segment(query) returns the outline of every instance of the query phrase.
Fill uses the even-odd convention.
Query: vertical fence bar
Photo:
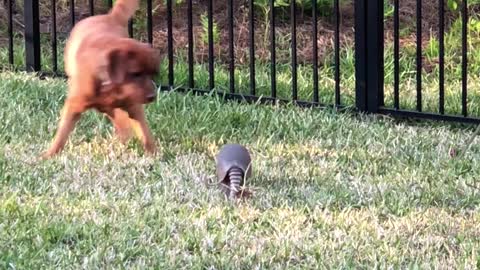
[[[92,16],[94,15],[94,0],[89,0],[89,15]]]
[[[356,92],[356,105],[358,110],[371,113],[376,113],[383,104],[383,41],[383,4],[383,0],[355,0],[355,52]]]
[[[318,21],[317,0],[312,0],[312,4],[313,29],[312,28],[313,35],[313,55],[312,59],[313,63],[313,101],[315,102],[319,102],[319,84],[318,79],[319,81],[318,74],[318,43],[317,45],[318,37]]]
[[[467,70],[468,64],[468,60],[467,49],[468,51],[467,42],[468,34],[467,30],[468,26],[468,4],[467,0],[463,0],[462,3],[462,115],[466,117],[468,116],[467,107],[467,85],[468,75]]]
[[[8,0],[7,5],[8,3],[8,54],[9,64],[12,65],[14,64],[14,60],[13,41],[13,1],[15,0]]]
[[[128,23],[128,34],[130,38],[133,38],[133,18],[129,20]]]
[[[382,74],[383,50],[382,51],[383,43],[383,22],[381,14],[383,14],[383,0],[367,0],[367,37],[366,41],[367,51],[366,49],[368,62],[367,67],[367,108],[369,113],[376,113],[381,102],[380,97],[380,90],[383,89],[383,78]]]
[[[363,112],[367,111],[367,78],[366,65],[367,67],[366,40],[367,37],[366,32],[366,20],[367,16],[366,7],[366,0],[357,0],[354,2],[355,8],[355,101],[356,107],[359,111]]]
[[[297,53],[296,20],[296,1],[291,1],[291,36],[292,34],[291,50],[292,80],[292,100],[296,101],[298,99],[297,72]]]
[[[168,62],[168,83],[171,89],[174,85],[174,70],[173,49],[173,25],[172,21],[173,13],[172,4],[172,0],[167,0],[167,26],[168,34],[167,32]]]
[[[400,48],[399,41],[399,0],[395,0],[394,3],[394,107],[396,110],[400,109],[399,102],[399,82],[400,78],[399,57],[399,46]]]
[[[377,66],[378,64],[379,79],[377,87],[377,93],[378,99],[377,106],[380,107],[385,105],[384,100],[384,79],[385,75],[384,62],[384,45],[385,41],[384,32],[384,6],[386,2],[385,0],[377,0],[378,10],[378,19],[377,17],[378,23],[378,45],[377,56],[378,61]]]
[[[340,36],[339,38],[340,32],[340,19],[339,0],[334,0],[334,4],[335,24],[335,35],[334,39],[335,39],[334,43],[335,59],[335,105],[336,107],[340,105],[341,104],[340,95]]]
[[[189,88],[194,88],[194,58],[193,37],[194,39],[193,32],[193,9],[192,0],[188,0],[187,14],[188,20],[188,70],[189,74],[188,79],[188,84]]]
[[[271,54],[271,96],[274,98],[278,97],[277,96],[276,85],[276,51],[275,46],[276,48],[275,41],[276,37],[275,36],[275,8],[274,1],[276,0],[270,0],[270,26],[271,34],[270,32],[271,44],[270,48]]]
[[[444,0],[439,0],[439,5],[438,9],[439,15],[439,110],[440,114],[444,114],[444,32],[444,16],[445,12],[444,7]]]
[[[110,8],[112,8],[113,2],[112,4],[112,0],[107,0],[108,6]]]
[[[231,93],[235,93],[235,64],[234,43],[234,28],[233,7],[233,0],[228,0],[228,15],[229,43],[229,88]]]
[[[52,22],[51,29],[51,39],[52,59],[52,69],[54,73],[57,73],[57,39],[56,30],[57,32],[56,23],[56,0],[52,0],[51,3]]]
[[[422,54],[422,0],[417,0],[416,15],[416,72],[416,84],[417,104],[416,108],[418,112],[422,112]]]
[[[39,16],[39,0],[25,0],[24,3],[25,42],[25,47],[26,67],[27,71],[40,71],[41,67],[40,43]]]
[[[214,47],[213,26],[213,0],[208,0],[208,8],[207,6],[208,12],[207,11],[208,21],[208,45],[209,67],[209,88],[210,90],[214,89],[215,85],[214,76]]]
[[[249,39],[250,69],[250,94],[253,96],[257,95],[256,94],[255,61],[255,45],[254,14],[255,10],[254,7],[254,0],[249,0]]]
[[[147,40],[149,44],[153,44],[153,13],[152,0],[147,0]]]
[[[69,5],[70,11],[70,22],[72,29],[75,24],[75,0],[70,0],[70,7]]]

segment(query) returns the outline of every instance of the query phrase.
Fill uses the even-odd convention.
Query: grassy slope
[[[480,266],[480,216],[477,211],[480,197],[475,184],[480,175],[478,140],[463,160],[450,159],[448,148],[464,143],[470,133],[463,129],[435,124],[410,125],[372,116],[354,116],[326,111],[223,103],[215,98],[197,98],[175,94],[163,94],[157,102],[148,107],[148,118],[164,154],[155,158],[143,156],[137,143],[123,146],[111,139],[110,124],[94,112],[85,115],[69,142],[64,153],[53,160],[38,162],[35,157],[46,148],[52,137],[65,91],[65,82],[58,80],[41,81],[29,75],[0,72],[0,120],[3,124],[0,133],[0,268],[30,269],[34,268],[123,267],[143,269],[148,265],[163,269],[181,268],[196,269],[212,266],[218,269],[251,268],[255,266],[315,268],[320,267],[367,267],[393,265],[406,267],[416,265],[441,268],[474,268]],[[251,200],[235,204],[225,201],[218,189],[207,184],[214,181],[214,155],[220,146],[228,142],[246,143],[254,155],[255,176],[247,183],[255,193]]]

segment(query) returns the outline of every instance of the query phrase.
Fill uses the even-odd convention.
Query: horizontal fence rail
[[[265,103],[292,102],[300,106],[332,107],[338,109],[353,108],[362,112],[386,114],[396,116],[471,123],[480,123],[480,119],[469,108],[468,70],[469,59],[468,26],[469,20],[467,0],[460,1],[461,43],[461,82],[458,91],[460,111],[456,114],[449,112],[451,107],[447,73],[446,6],[443,0],[438,0],[437,7],[438,17],[435,40],[438,45],[438,53],[435,70],[438,74],[437,107],[433,111],[425,94],[425,70],[428,64],[425,59],[425,36],[422,18],[425,0],[417,0],[415,9],[413,71],[407,73],[402,65],[402,0],[352,0],[351,8],[354,14],[352,42],[345,38],[342,16],[342,1],[332,0],[328,6],[332,32],[331,59],[319,54],[327,50],[324,42],[319,48],[319,42],[328,31],[322,31],[318,26],[319,19],[326,12],[323,1],[312,0],[302,1],[286,1],[289,5],[280,9],[280,3],[274,0],[264,1],[265,15],[257,10],[258,0],[233,1],[186,0],[181,9],[174,0],[157,3],[152,0],[146,0],[146,9],[141,11],[144,17],[131,19],[127,26],[129,37],[139,38],[155,46],[164,53],[165,65],[161,90],[191,91],[202,94],[214,92],[230,99]],[[59,4],[58,0],[49,0],[48,38],[40,31],[41,19],[39,0],[25,0],[23,14],[24,69],[47,75],[64,76],[59,61],[65,39],[70,29],[80,20],[86,17],[107,12],[113,5],[111,0],[106,1],[104,7],[92,0],[88,0],[83,8],[74,0],[68,0],[68,28],[58,22]],[[8,65],[13,66],[18,62],[15,43],[17,30],[14,24],[14,0],[7,0],[6,52]],[[391,48],[384,33],[390,30],[385,22],[392,19],[392,69],[386,61],[389,56],[384,50]],[[352,72],[343,70],[344,57],[351,52],[353,56]],[[240,33],[237,25],[240,21],[237,13],[245,11],[246,27]],[[185,52],[176,44],[178,32],[185,33]],[[50,61],[42,61],[42,49],[45,43],[49,45]],[[224,5],[225,16],[219,23],[216,17],[219,5]],[[289,46],[287,60],[284,51],[285,28],[290,30],[287,36]],[[306,44],[311,47],[306,60],[298,56]],[[344,81],[349,72],[354,78],[354,85],[349,89]],[[244,37],[247,45],[243,59],[239,53],[244,49],[238,41]],[[308,2],[311,13],[302,13],[304,2]],[[156,9],[163,9],[167,16],[155,16]],[[391,17],[385,18],[386,7],[392,7]],[[406,97],[414,100],[411,107],[404,105]],[[412,91],[407,90],[405,80],[414,84]],[[165,35],[158,34],[158,25],[162,25]],[[177,76],[180,68],[184,68],[185,77]],[[329,91],[325,89],[324,83],[332,81]],[[179,29],[178,21],[181,16],[185,20]],[[285,78],[285,66],[288,66],[289,78]],[[310,92],[305,92],[304,84],[309,85]],[[259,29],[264,28],[263,36],[258,34]],[[269,73],[267,78],[262,77],[265,70]],[[239,76],[243,72],[249,73],[246,77]],[[404,74],[415,74],[410,79]],[[387,92],[392,82],[392,93]],[[303,76],[306,69],[310,76]],[[311,38],[305,42],[305,34]],[[349,90],[353,94],[349,102]],[[205,54],[198,53],[205,48]],[[218,83],[226,77],[225,83]],[[259,43],[267,46],[259,48]]]

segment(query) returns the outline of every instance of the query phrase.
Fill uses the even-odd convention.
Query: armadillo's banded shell
[[[225,144],[220,150],[216,157],[216,171],[219,182],[224,182],[227,176],[230,169],[234,167],[240,168],[245,174],[244,176],[248,178],[252,175],[251,161],[251,157],[248,151],[244,146],[237,144]]]

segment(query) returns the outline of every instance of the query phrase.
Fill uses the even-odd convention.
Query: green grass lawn
[[[480,198],[480,147],[477,139],[463,159],[450,158],[449,149],[461,147],[471,134],[472,128],[426,122],[416,123],[398,122],[387,117],[358,115],[323,110],[226,103],[217,98],[165,93],[147,109],[148,119],[162,152],[156,157],[144,156],[138,142],[123,146],[113,138],[110,124],[100,115],[90,111],[81,121],[62,154],[51,160],[40,162],[37,157],[48,145],[53,136],[66,90],[65,81],[52,79],[40,81],[32,75],[2,72],[0,79],[0,269],[152,268],[161,269],[264,269],[371,268],[375,267],[472,269],[480,267],[480,215],[477,208]],[[229,202],[213,184],[215,180],[214,156],[223,143],[243,143],[251,150],[254,160],[254,176],[246,183],[253,190],[253,198],[241,202]]]

